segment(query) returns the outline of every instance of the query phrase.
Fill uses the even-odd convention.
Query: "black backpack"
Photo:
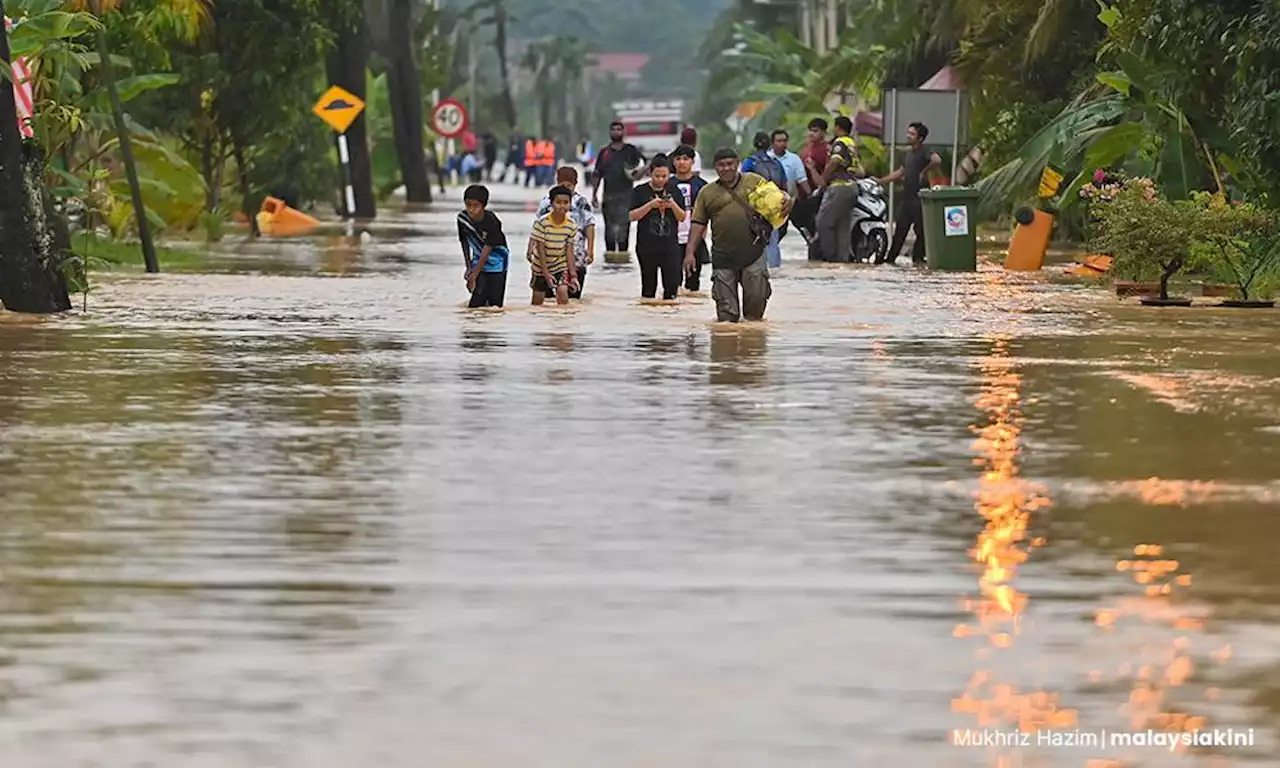
[[[784,191],[787,189],[787,177],[780,159],[772,153],[767,151],[762,151],[753,156],[753,163],[752,172],[762,176],[765,180],[773,182],[778,188]]]

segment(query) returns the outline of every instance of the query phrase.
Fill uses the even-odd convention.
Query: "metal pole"
[[[828,10],[827,14],[829,50],[834,51],[838,44],[838,9],[837,0],[828,0]]]
[[[808,48],[815,48],[811,26],[810,0],[802,0],[799,11],[800,18],[801,43]]]
[[[476,72],[475,28],[473,25],[468,32],[468,56],[469,78],[469,97],[468,112],[473,118],[477,113]]]
[[[952,165],[950,180],[951,186],[957,186],[955,181],[958,164],[959,132],[961,121],[961,91],[957,88],[956,93],[955,124],[954,125],[953,144]]]
[[[99,20],[96,35],[97,48],[111,106],[114,124],[119,141],[122,158],[128,183],[144,259],[145,268],[148,273],[158,273],[159,269],[154,244],[152,240],[144,202],[142,197],[130,135],[125,123],[123,109],[116,83],[114,71],[106,38],[104,26],[101,21],[101,0],[94,0],[92,7]]]
[[[355,199],[349,162],[350,158],[346,134],[339,134],[337,139],[340,161],[343,173],[344,193],[344,218],[349,221],[355,218]]]
[[[898,92],[895,87],[890,93],[889,109],[887,110],[882,123],[889,146],[889,154],[890,172],[897,170],[896,159],[896,135],[898,118],[897,114],[898,100]],[[889,229],[891,236],[896,228],[894,213],[895,187],[891,183],[888,193],[888,203]]]
[[[435,143],[435,151],[437,164],[442,170],[446,166],[443,141],[437,136]],[[439,20],[440,0],[433,0],[433,9],[435,16],[436,26],[434,30],[434,34],[438,39],[439,33]],[[440,92],[438,87],[433,89],[431,97],[432,101],[431,106],[434,114],[435,105],[439,103],[440,99]]]

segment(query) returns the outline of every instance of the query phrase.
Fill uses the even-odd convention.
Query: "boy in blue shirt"
[[[471,185],[464,192],[465,210],[458,215],[458,232],[464,259],[464,279],[471,294],[469,308],[490,307],[503,307],[509,259],[509,252],[501,222],[495,214],[486,209],[490,192],[484,185]]]

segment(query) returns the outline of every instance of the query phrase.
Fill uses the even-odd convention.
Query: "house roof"
[[[591,68],[621,75],[634,74],[638,75],[649,60],[649,55],[636,53],[600,53],[592,55],[590,62]]]

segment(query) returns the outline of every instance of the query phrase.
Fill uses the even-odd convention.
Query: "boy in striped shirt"
[[[551,212],[537,221],[534,225],[529,256],[532,269],[531,288],[533,306],[542,305],[547,295],[554,294],[558,305],[568,304],[570,291],[577,288],[577,273],[572,267],[577,227],[568,215],[573,196],[573,191],[560,185],[551,189],[549,195],[552,205]]]

